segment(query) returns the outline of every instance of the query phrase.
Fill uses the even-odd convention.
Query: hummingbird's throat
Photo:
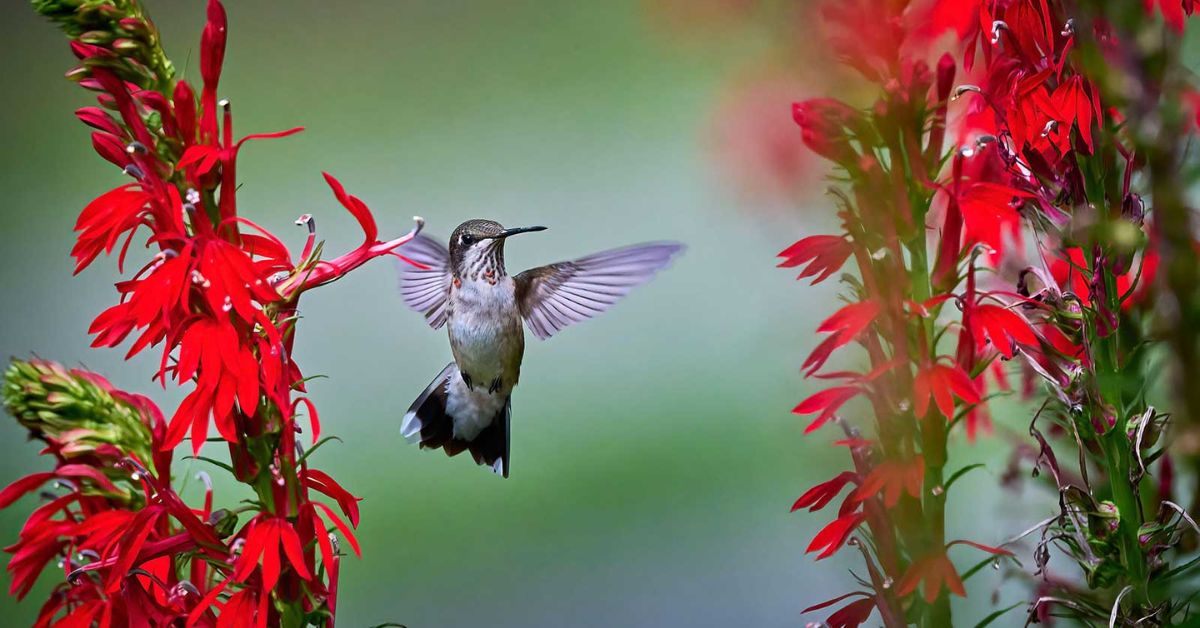
[[[498,278],[506,275],[503,256],[503,240],[491,240],[479,245],[470,251],[458,276],[462,279],[472,281],[483,280],[494,286]]]

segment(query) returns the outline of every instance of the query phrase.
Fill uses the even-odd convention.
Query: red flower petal
[[[370,211],[359,199],[347,193],[341,183],[329,173],[323,173],[324,178],[334,193],[338,201],[356,218],[364,232],[365,241],[372,244],[377,240],[378,232],[376,224]]]
[[[839,517],[819,531],[807,548],[805,553],[810,553],[824,548],[818,556],[817,561],[826,558],[836,552],[846,541],[855,528],[864,520],[865,516],[862,512],[855,512]]]
[[[796,500],[791,509],[792,512],[807,507],[810,512],[818,511],[828,504],[841,490],[846,484],[857,479],[857,473],[845,471],[831,479],[812,487]]]
[[[823,281],[839,269],[853,252],[853,248],[843,236],[817,235],[803,238],[778,254],[786,259],[777,266],[787,268],[808,264],[797,278],[801,279],[816,275],[810,285],[814,285]]]
[[[857,386],[840,386],[821,391],[807,398],[793,409],[793,413],[800,414],[809,414],[817,412],[822,414],[805,428],[805,433],[811,433],[832,419],[837,410],[847,401],[861,393],[862,389]]]
[[[46,482],[55,477],[55,473],[51,472],[44,472],[31,474],[15,481],[0,491],[0,509],[6,508],[18,499],[28,493],[38,488]]]

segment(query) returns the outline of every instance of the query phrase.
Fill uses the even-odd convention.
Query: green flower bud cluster
[[[68,461],[85,457],[99,458],[114,463],[130,455],[148,463],[152,460],[152,440],[149,419],[138,406],[98,375],[77,369],[67,369],[53,362],[41,360],[13,360],[4,376],[2,395],[5,407],[19,423],[30,430],[31,436],[47,442],[61,458]]]
[[[133,12],[134,3],[127,0],[33,0],[32,5],[35,11],[55,22],[71,37],[78,37],[90,31],[110,31],[115,22]]]
[[[174,77],[174,68],[162,50],[157,30],[136,0],[31,0],[35,11],[53,21],[70,37],[80,43],[105,49],[110,54],[90,55],[77,67],[68,72],[67,77],[73,80],[81,80],[91,77],[91,68],[102,67],[110,69],[120,78],[146,89],[159,89],[169,86]]]

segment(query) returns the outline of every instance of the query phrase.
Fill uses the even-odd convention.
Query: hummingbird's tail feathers
[[[509,478],[511,397],[507,397],[503,406],[488,426],[481,431],[477,436],[466,444],[477,464],[490,466],[495,473],[505,478]]]
[[[424,447],[441,445],[426,445],[432,442],[443,442],[452,437],[453,421],[445,412],[447,397],[447,382],[450,377],[458,374],[458,369],[453,361],[442,370],[413,403],[403,418],[401,429],[402,436],[410,443],[419,443]]]
[[[506,397],[503,405],[489,424],[469,441],[454,437],[454,417],[447,412],[450,385],[453,378],[461,377],[456,363],[452,362],[446,366],[413,403],[402,419],[401,434],[408,442],[419,444],[422,449],[443,449],[448,456],[454,456],[469,450],[477,464],[490,466],[494,472],[506,478],[509,476],[510,427],[511,399]]]

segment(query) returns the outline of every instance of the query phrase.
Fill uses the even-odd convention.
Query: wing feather
[[[530,269],[516,276],[518,302],[529,329],[539,338],[546,339],[572,324],[595,317],[613,305],[637,286],[643,284],[669,265],[673,258],[685,249],[682,244],[663,242],[635,245],[603,252],[575,260]]]
[[[403,300],[410,308],[423,314],[431,327],[436,330],[445,324],[448,313],[448,304],[451,281],[450,256],[446,247],[438,241],[422,234],[400,248],[397,253],[429,268],[420,268],[403,260],[396,260],[399,277],[399,290]]]

